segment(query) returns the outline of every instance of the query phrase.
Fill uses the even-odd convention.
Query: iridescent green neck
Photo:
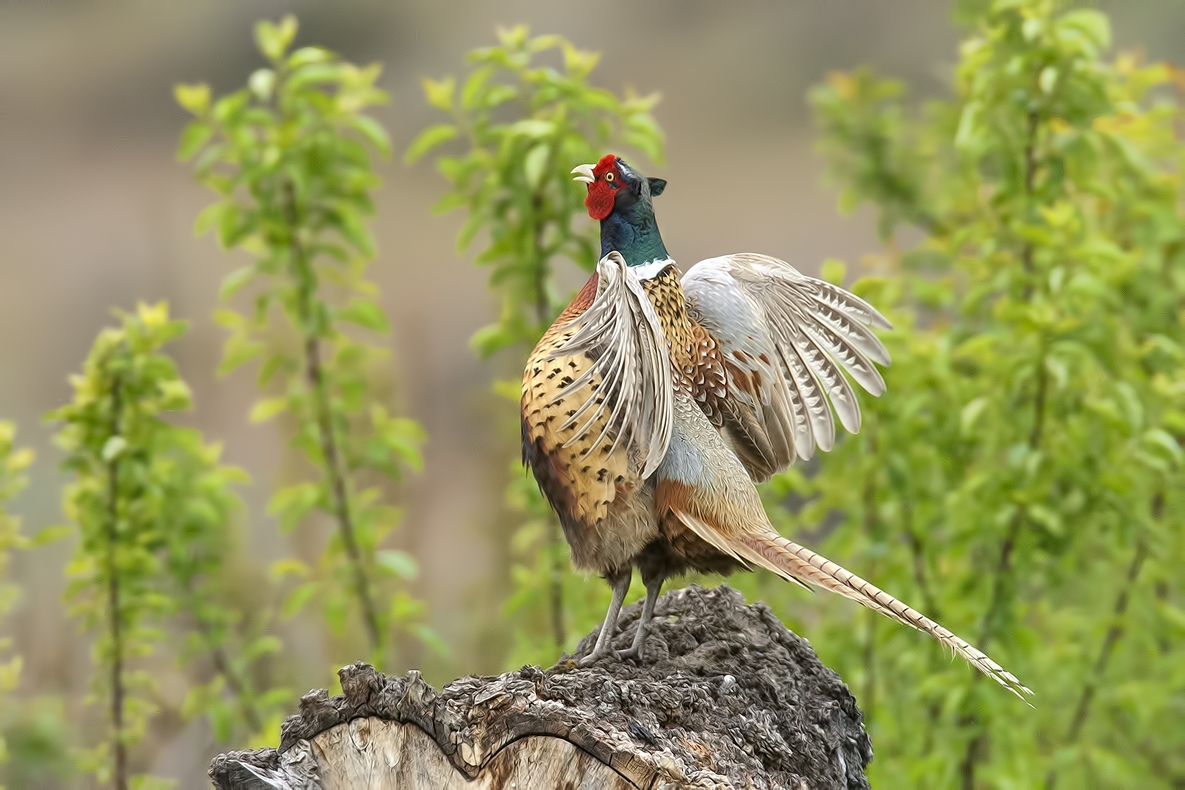
[[[638,201],[629,207],[614,211],[606,219],[601,221],[601,257],[615,250],[621,254],[629,266],[640,266],[656,260],[666,260],[670,258],[661,237],[650,201],[646,199]]]

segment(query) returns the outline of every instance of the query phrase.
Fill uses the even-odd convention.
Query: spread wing
[[[702,260],[681,278],[690,316],[715,336],[727,372],[728,396],[723,413],[725,432],[753,479],[761,482],[799,458],[811,459],[816,447],[830,451],[836,438],[832,407],[844,428],[853,433],[860,429],[861,417],[855,394],[840,368],[874,397],[884,392],[884,382],[875,364],[889,365],[888,351],[868,327],[892,328],[889,322],[867,302],[836,286],[802,274],[783,261],[763,255],[745,253]]]
[[[584,353],[594,363],[565,389],[569,393],[584,387],[592,387],[597,393],[571,414],[559,430],[580,425],[564,446],[570,446],[585,437],[595,424],[605,426],[590,446],[590,452],[609,439],[611,455],[624,440],[631,457],[641,459],[643,478],[650,477],[667,452],[672,430],[673,388],[667,343],[659,320],[639,280],[618,252],[610,252],[597,265],[599,289],[592,304],[571,326],[579,327],[569,340],[555,349],[548,357],[553,358]]]

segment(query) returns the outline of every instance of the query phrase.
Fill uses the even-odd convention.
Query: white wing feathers
[[[624,439],[632,457],[641,459],[644,478],[650,477],[666,454],[671,435],[674,392],[667,343],[659,320],[636,274],[631,271],[620,254],[612,251],[598,263],[598,293],[590,307],[569,325],[576,332],[548,356],[552,358],[587,354],[594,364],[552,399],[558,400],[588,385],[597,390],[559,427],[561,431],[579,423],[577,431],[565,442],[565,448],[591,436],[595,425],[601,429],[585,454],[585,458],[612,434],[611,455]]]
[[[889,353],[868,326],[891,327],[888,321],[868,303],[841,288],[800,273],[784,261],[761,255],[744,253],[704,260],[692,267],[681,279],[690,315],[714,335],[728,364],[730,397],[738,407],[726,419],[726,431],[749,471],[759,481],[791,464],[796,456],[809,460],[817,447],[827,451],[834,445],[835,431],[832,408],[846,430],[856,433],[862,421],[855,395],[840,368],[869,393],[878,396],[884,391],[884,382],[874,363],[889,365]],[[737,409],[749,410],[750,414],[739,415]]]

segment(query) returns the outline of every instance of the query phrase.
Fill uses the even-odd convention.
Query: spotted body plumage
[[[603,400],[600,375],[587,387],[565,393],[574,381],[590,370],[593,360],[585,353],[550,358],[551,354],[571,339],[576,329],[570,324],[587,310],[596,293],[598,277],[594,274],[537,345],[529,359],[522,389],[522,428],[524,461],[532,468],[546,497],[559,515],[576,567],[605,574],[631,567],[631,560],[655,535],[638,513],[649,509],[643,483],[640,467],[623,452],[609,452],[616,434],[607,428],[608,412],[592,423],[584,437],[569,445],[580,425],[563,426],[588,400]]]

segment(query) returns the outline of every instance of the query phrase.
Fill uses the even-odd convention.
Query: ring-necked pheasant
[[[682,276],[666,251],[654,217],[652,199],[665,189],[665,180],[643,178],[619,158],[608,154],[596,164],[575,167],[576,180],[586,182],[588,214],[601,223],[602,256],[597,270],[536,346],[525,369],[522,393],[523,456],[562,523],[575,567],[600,572],[612,587],[613,598],[593,651],[582,663],[589,664],[609,654],[618,614],[636,565],[648,590],[632,646],[620,655],[639,657],[663,580],[690,570],[727,574],[737,569],[765,568],[792,582],[828,589],[934,637],[1018,696],[1031,692],[992,659],[945,628],[829,560],[779,535],[770,523],[754,486],[795,461],[832,448],[835,432],[832,408],[843,427],[854,434],[860,427],[859,403],[842,370],[874,396],[885,390],[876,364],[889,365],[889,353],[868,327],[891,327],[871,305],[841,288],[802,274],[781,260],[757,254],[739,254],[702,260]]]

